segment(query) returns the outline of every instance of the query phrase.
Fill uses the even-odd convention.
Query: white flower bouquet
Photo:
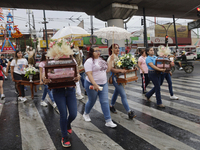
[[[40,71],[34,67],[30,65],[28,66],[30,67],[24,68],[25,73],[25,77],[29,78],[29,75],[36,75],[37,71],[38,72]]]
[[[64,57],[65,56],[73,55],[74,53],[72,49],[71,48],[71,47],[73,44],[72,40],[71,42],[70,42],[64,39],[61,39],[54,41],[52,39],[49,45],[50,49],[50,51],[49,49],[46,56],[54,59],[57,60],[60,58]]]
[[[120,57],[119,58],[119,59],[115,64],[117,68],[120,68],[129,70],[134,68],[135,64],[137,64],[137,59],[136,61],[135,57],[130,54],[125,54]]]

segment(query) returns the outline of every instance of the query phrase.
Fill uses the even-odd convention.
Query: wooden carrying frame
[[[164,72],[169,73],[171,69],[171,61],[169,59],[165,59],[168,57],[158,57],[156,60],[155,64],[158,68],[162,69],[166,69],[166,71]],[[161,63],[161,67],[159,66],[158,65],[159,61]],[[169,65],[169,67],[167,66],[166,68],[166,65]],[[158,59],[158,58],[162,58],[163,59]]]
[[[127,70],[127,72],[125,73],[119,73],[121,74],[117,73],[117,82],[118,84],[123,83],[125,83],[126,85],[126,83],[138,80],[137,74],[137,70],[135,69],[131,69],[133,70]],[[127,77],[128,72],[129,73],[133,73],[135,75],[131,77]],[[124,75],[124,78],[119,78],[120,75]]]
[[[48,59],[46,60],[45,71],[45,76],[48,80],[48,70],[50,69],[55,70],[53,69],[69,68],[73,68],[74,70],[74,76],[72,77],[57,78],[51,79],[51,83],[48,83],[48,85],[49,89],[62,88],[67,87],[76,86],[75,81],[75,79],[73,78],[77,77],[77,66],[73,58],[72,57],[71,55],[69,58],[61,58],[58,60],[70,60],[73,62],[66,64],[50,64],[47,62],[55,60],[53,59]],[[56,63],[56,60],[55,61]]]

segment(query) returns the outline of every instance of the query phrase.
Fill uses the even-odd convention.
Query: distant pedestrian
[[[108,63],[98,56],[100,56],[100,50],[98,46],[91,46],[88,54],[88,58],[84,64],[85,71],[87,75],[85,80],[85,84],[84,85],[88,96],[88,100],[85,106],[85,111],[83,115],[85,121],[91,121],[89,114],[97,99],[97,96],[99,96],[99,99],[104,116],[106,122],[105,126],[113,128],[115,128],[117,125],[113,123],[110,114],[109,106],[108,93],[107,75],[106,73],[110,71],[113,59],[115,58],[112,56],[108,64],[106,64]],[[88,87],[93,86],[92,90]],[[101,87],[104,89],[100,90],[100,88]]]
[[[2,66],[5,73],[6,73],[6,69],[7,65],[8,61],[7,63],[6,57],[5,59],[3,53],[1,56],[0,63],[1,67]],[[5,79],[7,79],[7,77],[4,73]]]
[[[138,60],[138,65],[140,69],[140,72],[142,80],[142,88],[143,90],[142,91],[144,95],[146,92],[146,88],[150,81],[148,75],[148,68],[146,62],[147,55],[146,54],[146,50],[144,49],[143,48],[140,52],[141,55]],[[144,76],[145,84],[145,88],[144,86],[143,76]]]
[[[0,64],[0,87],[1,99],[2,101],[5,97],[3,87],[3,80],[4,78],[3,73],[6,74],[6,72],[4,71],[2,66]]]
[[[115,68],[115,62],[119,60],[119,56],[118,58],[119,52],[119,46],[118,44],[114,44],[109,47],[109,55],[110,55],[107,61],[109,62],[111,59],[112,55],[114,55],[114,61],[112,63],[111,71],[112,77],[112,81],[115,88],[113,95],[111,99],[110,110],[113,113],[117,113],[117,112],[114,106],[116,102],[118,95],[120,95],[122,103],[124,107],[125,108],[129,119],[132,119],[136,117],[136,116],[133,110],[130,109],[129,106],[127,99],[127,98],[124,87],[121,83],[119,84],[118,85],[117,80],[116,73],[124,73],[127,71],[124,69],[119,69]]]

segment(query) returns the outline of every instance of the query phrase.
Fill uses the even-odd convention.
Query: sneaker
[[[5,94],[1,94],[1,99],[2,101],[5,97]]]
[[[110,111],[113,113],[117,114],[117,112],[114,106],[111,107],[110,105]]]
[[[70,147],[71,145],[70,141],[68,136],[65,136],[67,137],[62,138],[61,142],[63,147]]]
[[[75,98],[80,99],[82,99],[85,98],[81,95],[79,95]]]
[[[177,96],[173,95],[174,96],[170,96],[170,99],[178,100],[179,98]]]
[[[45,101],[41,101],[40,105],[46,107],[48,105]]]
[[[55,102],[53,102],[53,106],[52,104],[53,108],[54,108],[58,107],[57,106]]]
[[[117,124],[115,124],[111,121],[110,121],[106,123],[105,126],[113,128],[117,127]]]
[[[145,97],[147,98],[147,101],[151,102],[150,98],[147,97],[145,93]]]
[[[163,108],[164,108],[166,107],[162,104],[161,104],[159,105],[158,106],[158,107]]]
[[[26,97],[22,97],[21,101],[25,102],[26,100],[27,102],[27,98]]]
[[[19,102],[20,101],[24,98],[20,96],[21,97],[18,97]]]
[[[67,130],[69,134],[72,134],[72,129],[68,129],[70,130]]]
[[[156,94],[155,93],[151,96],[156,97]]]
[[[130,110],[132,111],[129,111],[128,115],[129,119],[132,119],[136,117],[135,113],[133,112],[135,111]]]
[[[183,70],[182,66],[181,68],[180,66],[179,70]]]
[[[89,116],[89,114],[83,114],[83,118],[84,118],[86,122],[90,122],[91,120]]]

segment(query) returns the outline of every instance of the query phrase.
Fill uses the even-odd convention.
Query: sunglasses
[[[101,50],[95,50],[93,51],[97,53],[98,51],[100,54]]]

